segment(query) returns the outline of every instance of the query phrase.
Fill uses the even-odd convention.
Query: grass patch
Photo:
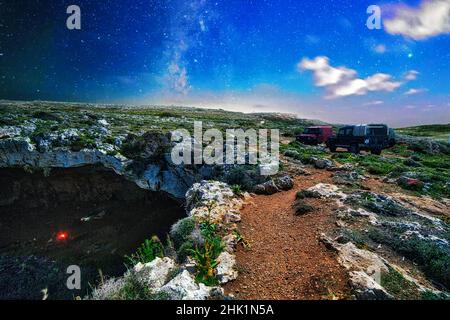
[[[389,234],[379,229],[373,228],[367,233],[373,241],[387,245],[397,252],[403,255],[410,260],[418,264],[424,273],[437,284],[446,289],[450,288],[450,253],[448,248],[441,247],[434,243],[414,236],[407,240],[400,240],[398,233]]]
[[[421,137],[431,137],[443,141],[447,141],[450,134],[450,124],[441,124],[439,125],[427,125],[411,127],[396,129],[398,133]]]
[[[425,290],[427,291],[422,292],[421,297],[422,300],[450,300],[450,295],[446,294],[447,293],[441,292],[437,293],[429,290]]]
[[[422,297],[417,285],[412,282],[405,279],[401,273],[389,266],[389,272],[383,272],[381,275],[381,285],[391,294],[398,300],[418,300]]]

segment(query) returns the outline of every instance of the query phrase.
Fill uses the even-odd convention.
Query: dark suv
[[[327,143],[327,145],[331,152],[335,152],[338,147],[344,148],[353,153],[358,154],[361,150],[370,151],[371,153],[379,155],[383,149],[391,147],[395,142],[395,135],[394,131],[384,124],[371,124],[367,125],[356,125],[346,126],[339,129],[337,135],[331,136]]]

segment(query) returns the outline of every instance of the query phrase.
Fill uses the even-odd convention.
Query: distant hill
[[[448,142],[450,135],[450,123],[448,124],[426,125],[395,129],[398,133],[405,134],[413,136],[427,137],[434,138],[434,139]]]

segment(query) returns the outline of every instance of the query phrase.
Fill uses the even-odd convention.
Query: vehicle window
[[[351,127],[349,128],[341,128],[338,133],[338,135],[343,136],[352,136],[353,134],[353,128]]]
[[[308,128],[304,130],[304,133],[307,134],[320,134],[320,129],[318,128]]]
[[[369,135],[387,135],[386,128],[382,127],[369,127],[367,133]]]

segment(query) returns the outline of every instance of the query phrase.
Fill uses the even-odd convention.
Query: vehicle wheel
[[[354,154],[359,154],[360,150],[359,151],[359,146],[355,144],[353,145],[351,145],[349,149],[349,153],[350,152]]]
[[[377,155],[381,155],[381,149],[372,149],[371,152],[371,154]]]

